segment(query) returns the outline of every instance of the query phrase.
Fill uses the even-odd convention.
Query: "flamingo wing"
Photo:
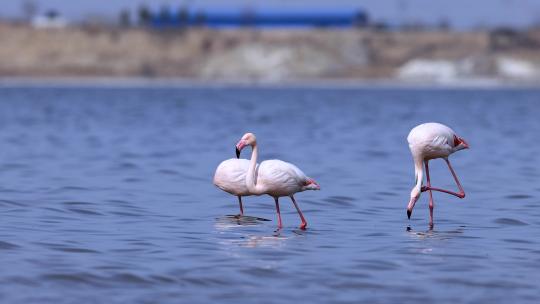
[[[279,160],[267,160],[260,164],[258,172],[258,183],[264,183],[269,194],[275,196],[287,196],[295,193],[301,191],[308,178],[299,168],[289,163]]]
[[[424,123],[412,129],[407,138],[411,150],[420,149],[426,158],[446,157],[452,153],[452,149],[454,146],[454,139],[455,133],[451,128],[439,123]]]

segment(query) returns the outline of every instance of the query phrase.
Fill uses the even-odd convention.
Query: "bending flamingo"
[[[215,185],[222,190],[238,197],[238,199],[240,210],[240,215],[244,215],[242,200],[242,196],[247,196],[251,195],[246,186],[246,175],[249,165],[249,161],[246,159],[229,159],[220,163],[216,170],[213,181],[214,185]]]
[[[307,223],[294,197],[295,193],[307,190],[320,190],[320,186],[312,179],[307,177],[299,168],[289,163],[279,160],[269,160],[261,162],[257,168],[258,148],[255,134],[250,133],[246,133],[236,145],[237,156],[243,148],[247,146],[252,146],[252,153],[250,163],[246,177],[246,185],[249,192],[254,195],[258,195],[267,194],[274,197],[278,219],[278,228],[283,228],[278,198],[280,197],[289,196],[291,199],[300,217],[301,221],[300,229],[306,229]]]
[[[432,191],[438,191],[450,194],[461,198],[465,198],[465,193],[448,159],[449,155],[457,151],[470,148],[468,143],[454,132],[451,128],[439,123],[424,123],[413,128],[410,132],[407,138],[414,162],[415,170],[415,185],[411,191],[410,200],[407,209],[407,215],[409,220],[416,202],[419,199],[421,192],[429,191],[430,198],[429,202],[430,216],[429,226],[433,227],[433,210],[434,206],[433,202]],[[431,186],[429,171],[429,159],[443,158],[447,164],[450,171],[459,189],[459,193],[434,187]],[[423,179],[423,164],[425,164],[427,182],[427,186],[422,187]]]

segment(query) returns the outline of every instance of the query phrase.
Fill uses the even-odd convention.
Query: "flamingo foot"
[[[302,222],[299,228],[302,230],[306,230],[307,226],[307,222]]]

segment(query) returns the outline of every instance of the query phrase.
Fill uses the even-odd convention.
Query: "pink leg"
[[[429,187],[431,186],[426,187],[422,187],[422,191],[425,191],[430,190],[442,192],[453,195],[460,198],[464,198],[465,197],[465,193],[458,179],[456,174],[453,169],[448,159],[444,158],[451,172],[458,187],[460,191],[459,193],[448,190],[437,188]]]
[[[433,213],[434,203],[431,188],[430,190],[431,185],[430,181],[429,164],[428,166],[429,161],[425,161],[426,174],[427,182],[427,186],[429,193],[429,197],[430,197],[429,201],[430,219],[429,226],[432,227],[433,227]]]
[[[240,209],[240,214],[242,217],[244,213],[243,206],[241,198],[241,196],[238,196],[239,205]]]
[[[307,223],[302,213],[295,200],[293,196],[291,195],[290,197],[300,217],[302,222],[299,228],[305,230],[307,226]]]
[[[276,209],[278,217],[278,229],[281,229],[283,227],[282,222],[280,211],[280,209],[278,199],[279,198],[275,197],[275,201]]]

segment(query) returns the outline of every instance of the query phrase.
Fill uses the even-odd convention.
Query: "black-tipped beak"
[[[412,213],[412,211],[411,210],[407,210],[407,214],[409,221]]]
[[[241,151],[236,147],[235,146],[236,154],[237,159],[239,159]]]

